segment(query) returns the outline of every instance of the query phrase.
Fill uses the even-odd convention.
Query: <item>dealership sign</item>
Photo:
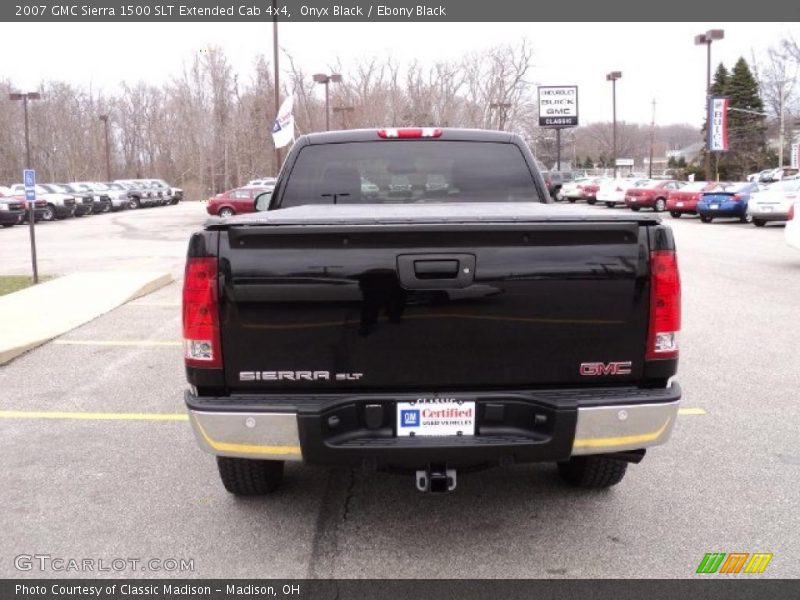
[[[578,125],[578,86],[538,86],[539,126],[552,128],[573,127]]]
[[[728,138],[727,116],[729,99],[725,97],[711,97],[709,100],[709,109],[708,121],[710,125],[708,129],[708,150],[712,152],[726,151],[729,149]]]

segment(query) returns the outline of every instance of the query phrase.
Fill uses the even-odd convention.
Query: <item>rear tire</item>
[[[54,221],[56,217],[56,213],[55,208],[52,204],[48,204],[44,210],[42,216],[42,220],[47,221]]]
[[[573,486],[584,488],[606,488],[618,484],[623,478],[626,472],[628,463],[624,461],[597,456],[580,456],[572,458],[565,462],[558,463],[559,474],[564,481]]]
[[[220,209],[218,213],[218,216],[222,218],[227,218],[232,216],[236,213],[230,208],[226,207],[221,209]]]
[[[670,213],[671,217],[676,218],[681,218],[682,214],[681,212],[675,211],[670,211]]]
[[[665,210],[666,206],[666,201],[662,198],[658,198],[655,203],[654,208],[655,212],[662,212]]]
[[[612,202],[606,202],[605,205],[608,208],[614,208],[615,204]]]
[[[702,215],[700,215],[700,219],[702,223],[710,223],[713,221],[713,217]]]
[[[587,204],[590,205],[595,205],[597,201],[595,200],[597,199],[587,199]]]
[[[129,204],[129,208],[132,209],[137,209],[141,207],[141,203],[139,198],[134,196],[130,199]]]
[[[632,211],[637,212],[642,208],[639,206],[631,206],[629,207]]]
[[[762,227],[766,225],[766,221],[762,219],[757,219],[753,218],[752,223],[757,227]]]
[[[574,198],[567,198],[567,199],[569,203],[573,203],[573,205],[576,201],[576,199]]]
[[[273,492],[279,488],[283,478],[284,468],[284,461],[257,460],[223,457],[217,456],[217,464],[220,477],[225,488],[229,493],[240,496],[257,495],[264,495]]]

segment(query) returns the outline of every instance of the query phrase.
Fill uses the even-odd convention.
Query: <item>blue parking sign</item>
[[[27,202],[34,202],[36,199],[35,185],[36,186],[35,170],[29,169],[25,169],[23,172],[23,178],[25,190],[25,196]]]

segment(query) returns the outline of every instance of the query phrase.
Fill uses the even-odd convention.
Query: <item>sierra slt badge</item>
[[[631,375],[632,361],[625,361],[623,362],[611,362],[607,363],[599,362],[589,362],[581,363],[580,368],[580,375],[585,376],[625,375]]]
[[[363,373],[332,373],[328,371],[244,371],[239,373],[239,381],[355,381],[359,380],[363,377]]]

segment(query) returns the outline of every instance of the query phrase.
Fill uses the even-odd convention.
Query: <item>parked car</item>
[[[702,193],[713,189],[720,185],[725,185],[718,182],[697,181],[699,182],[689,182],[678,189],[670,191],[667,197],[667,209],[673,218],[679,218],[684,214],[697,214],[697,203]]]
[[[375,184],[362,176],[361,181],[361,189],[362,197],[369,199],[377,199],[380,193],[380,188]]]
[[[561,188],[557,200],[565,200],[571,203],[573,203],[583,198],[582,189],[584,185],[594,181],[595,178],[589,177],[578,177],[572,181],[563,184]]]
[[[796,249],[800,250],[800,202],[795,202],[790,208],[787,217],[787,222],[784,233],[787,244]]]
[[[794,177],[800,173],[800,168],[784,166],[769,171],[758,178],[761,183],[771,183]]]
[[[207,209],[208,214],[223,217],[228,217],[239,214],[255,212],[254,203],[255,197],[261,193],[269,190],[269,188],[263,187],[243,187],[230,190],[208,199],[206,211]]]
[[[788,219],[789,210],[800,198],[800,179],[789,179],[776,182],[770,185],[765,189],[752,194],[747,209],[748,220],[760,228],[770,221],[784,221]]]
[[[590,205],[593,205],[597,203],[596,195],[599,190],[600,186],[611,181],[611,179],[604,177],[598,177],[592,181],[581,185],[582,198]]]
[[[625,203],[632,211],[637,211],[643,208],[651,208],[656,212],[663,212],[667,206],[667,197],[670,192],[679,190],[684,184],[676,180],[650,180],[644,184],[629,188],[625,193]]]
[[[102,185],[106,186],[112,199],[112,210],[125,210],[131,208],[130,193],[128,189],[119,183],[113,182],[102,182]],[[115,203],[115,194],[117,199]]]
[[[766,177],[775,169],[767,169],[759,172],[754,173],[750,174],[746,177],[746,181],[751,182],[760,182],[762,177]]]
[[[113,206],[109,195],[95,189],[92,183],[88,182],[71,182],[69,185],[80,193],[85,194],[91,194],[93,198],[93,214],[99,214],[109,212]]]
[[[542,174],[550,195],[554,200],[558,199],[559,193],[564,184],[571,182],[574,178],[573,173],[568,171],[547,171]]]
[[[21,216],[20,222],[27,223],[29,219],[29,209],[24,194],[15,193],[10,187],[0,186],[0,201],[13,205],[21,205],[23,212]],[[46,201],[42,199],[38,199],[34,204],[34,221],[37,222],[41,221],[48,210]]]
[[[108,184],[100,182],[84,182],[88,187],[92,189],[95,193],[100,195],[103,201],[107,198],[110,202],[110,211],[116,211],[125,210],[129,208],[129,202],[126,191],[113,188],[111,188]]]
[[[244,187],[251,188],[251,187],[268,188],[274,188],[276,183],[276,177],[265,177],[264,178],[260,178],[249,181]]]
[[[71,185],[61,183],[63,184],[49,184],[50,186],[55,188],[64,193],[73,195],[76,201],[76,205],[75,216],[78,217],[84,216],[93,212],[94,196],[92,193],[79,190]]]
[[[171,186],[163,179],[153,179],[149,180],[141,180],[144,182],[150,184],[151,187],[162,192],[162,196],[164,199],[166,204],[176,204],[183,199],[183,189]]]
[[[152,191],[142,188],[141,184],[137,183],[132,180],[117,180],[113,181],[126,189],[128,193],[129,203],[129,208],[138,208],[147,207],[155,205],[155,199],[154,201]]]
[[[24,221],[25,203],[17,198],[0,196],[0,225],[5,228],[9,228]]]
[[[697,205],[697,210],[702,223],[710,223],[716,218],[736,218],[743,222],[747,222],[747,205],[751,195],[759,190],[758,184],[754,182],[733,182],[719,185],[707,192],[702,193]]]
[[[639,187],[650,181],[647,179],[625,178],[617,178],[605,182],[601,184],[596,193],[596,200],[605,204],[607,207],[612,208],[619,204],[625,204],[625,192],[632,187]]]
[[[527,144],[519,136],[505,132],[445,129],[425,138],[422,129],[400,129],[394,139],[372,129],[303,135],[291,147],[269,211],[208,223],[189,240],[183,289],[184,398],[199,447],[215,456],[220,478],[228,492],[239,495],[268,494],[280,487],[285,462],[407,472],[409,485],[425,493],[454,491],[459,476],[477,467],[531,463],[555,463],[563,480],[575,487],[606,488],[621,482],[630,463],[640,463],[649,447],[665,443],[678,417],[681,389],[674,379],[678,367],[680,318],[680,277],[673,232],[655,216],[627,213],[613,219],[591,210],[553,205]],[[409,169],[416,164],[446,176],[458,192],[428,204],[384,198],[379,203],[338,205],[337,198],[360,195],[360,170],[336,167],[344,160],[390,174],[398,163]]]
[[[76,202],[74,196],[70,194],[66,194],[44,184],[37,184],[35,189],[37,198],[45,201],[46,205],[45,210],[42,216],[42,220],[49,221],[74,217],[76,209]],[[12,191],[17,195],[25,197],[25,187],[23,183],[18,183],[11,186]]]

